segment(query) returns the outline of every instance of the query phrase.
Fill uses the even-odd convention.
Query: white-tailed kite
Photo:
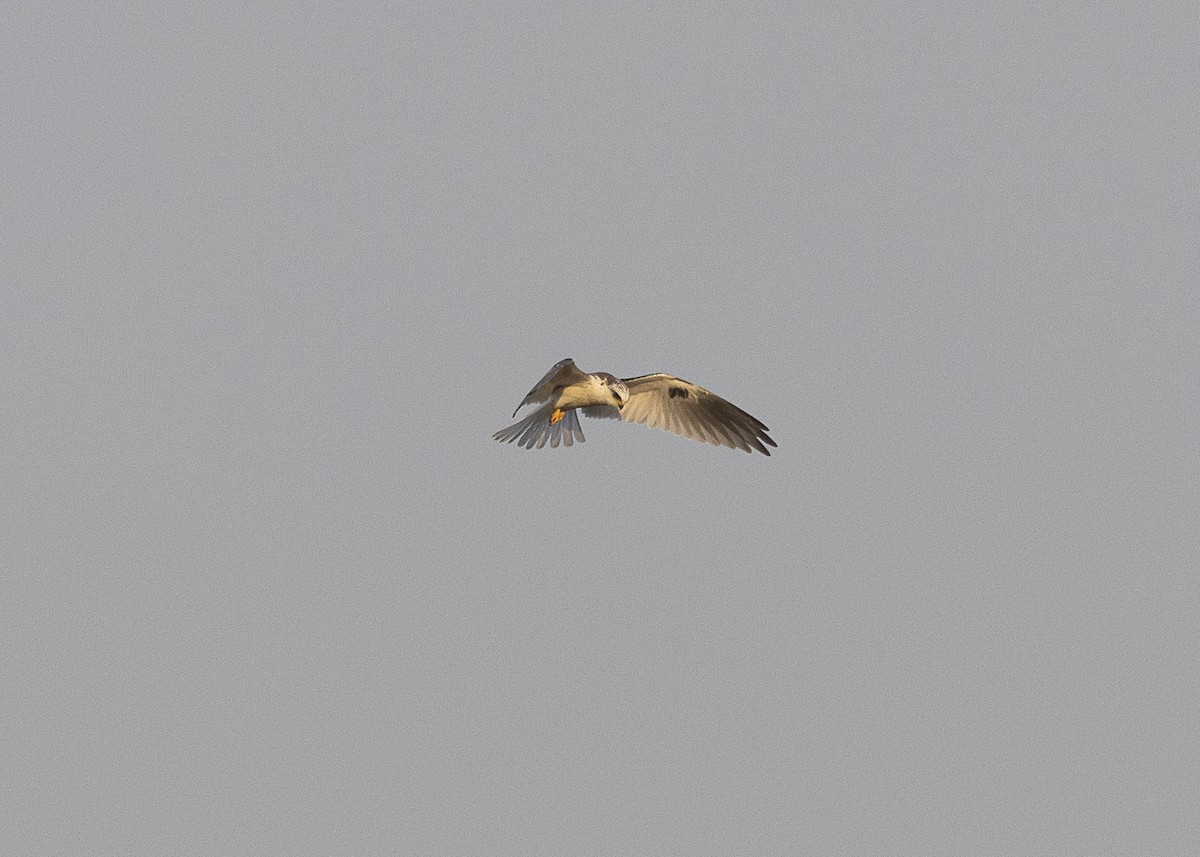
[[[591,417],[614,418],[662,429],[691,439],[750,452],[756,450],[769,457],[768,447],[778,446],[767,434],[767,426],[714,393],[676,377],[659,373],[620,380],[609,373],[583,373],[570,358],[556,364],[532,389],[514,412],[529,404],[546,403],[512,426],[495,433],[494,438],[506,442],[516,441],[521,447],[570,446],[584,439],[576,409]]]

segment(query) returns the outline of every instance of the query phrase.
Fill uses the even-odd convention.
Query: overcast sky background
[[[738,5],[297,4],[6,3],[0,15],[4,126],[0,128],[2,573],[0,584],[0,850],[8,854],[1193,855],[1200,851],[1200,239],[1200,14],[1194,4]],[[768,424],[780,447],[770,458],[702,445],[647,428],[585,419],[586,445],[530,452],[490,440],[531,385],[562,357],[622,376],[669,371],[724,395]]]

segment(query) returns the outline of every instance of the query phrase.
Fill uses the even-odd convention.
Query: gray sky
[[[1192,4],[859,5],[849,9],[599,4],[595,7],[303,2],[247,9],[243,4],[7,4],[4,10],[0,305],[3,592],[0,601],[0,851],[11,854],[1192,855],[1200,851],[1200,441],[1200,170],[1200,16]],[[780,447],[769,460],[609,421],[585,421],[583,447],[528,452],[490,440],[531,385],[559,358],[622,375],[670,371],[724,395],[768,424]]]

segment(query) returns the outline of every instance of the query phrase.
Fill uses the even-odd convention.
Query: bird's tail
[[[552,405],[547,405],[534,411],[516,423],[494,434],[494,439],[504,442],[511,442],[516,440],[518,445],[529,449],[545,447],[547,440],[553,449],[561,444],[570,448],[576,441],[581,443],[585,440],[576,410],[567,410],[561,420],[553,424],[549,423],[554,409]]]

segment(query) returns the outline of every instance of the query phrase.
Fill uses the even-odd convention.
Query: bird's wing
[[[775,441],[769,437],[767,426],[729,402],[706,389],[667,374],[652,374],[624,380],[629,389],[629,399],[618,413],[623,421],[641,423],[653,428],[659,428],[691,439],[750,452],[755,450],[770,456],[767,446],[776,447]]]
[[[576,367],[573,359],[567,358],[556,363],[537,384],[533,387],[514,412],[514,416],[525,405],[543,402],[550,398],[555,390],[587,380],[588,376]]]

